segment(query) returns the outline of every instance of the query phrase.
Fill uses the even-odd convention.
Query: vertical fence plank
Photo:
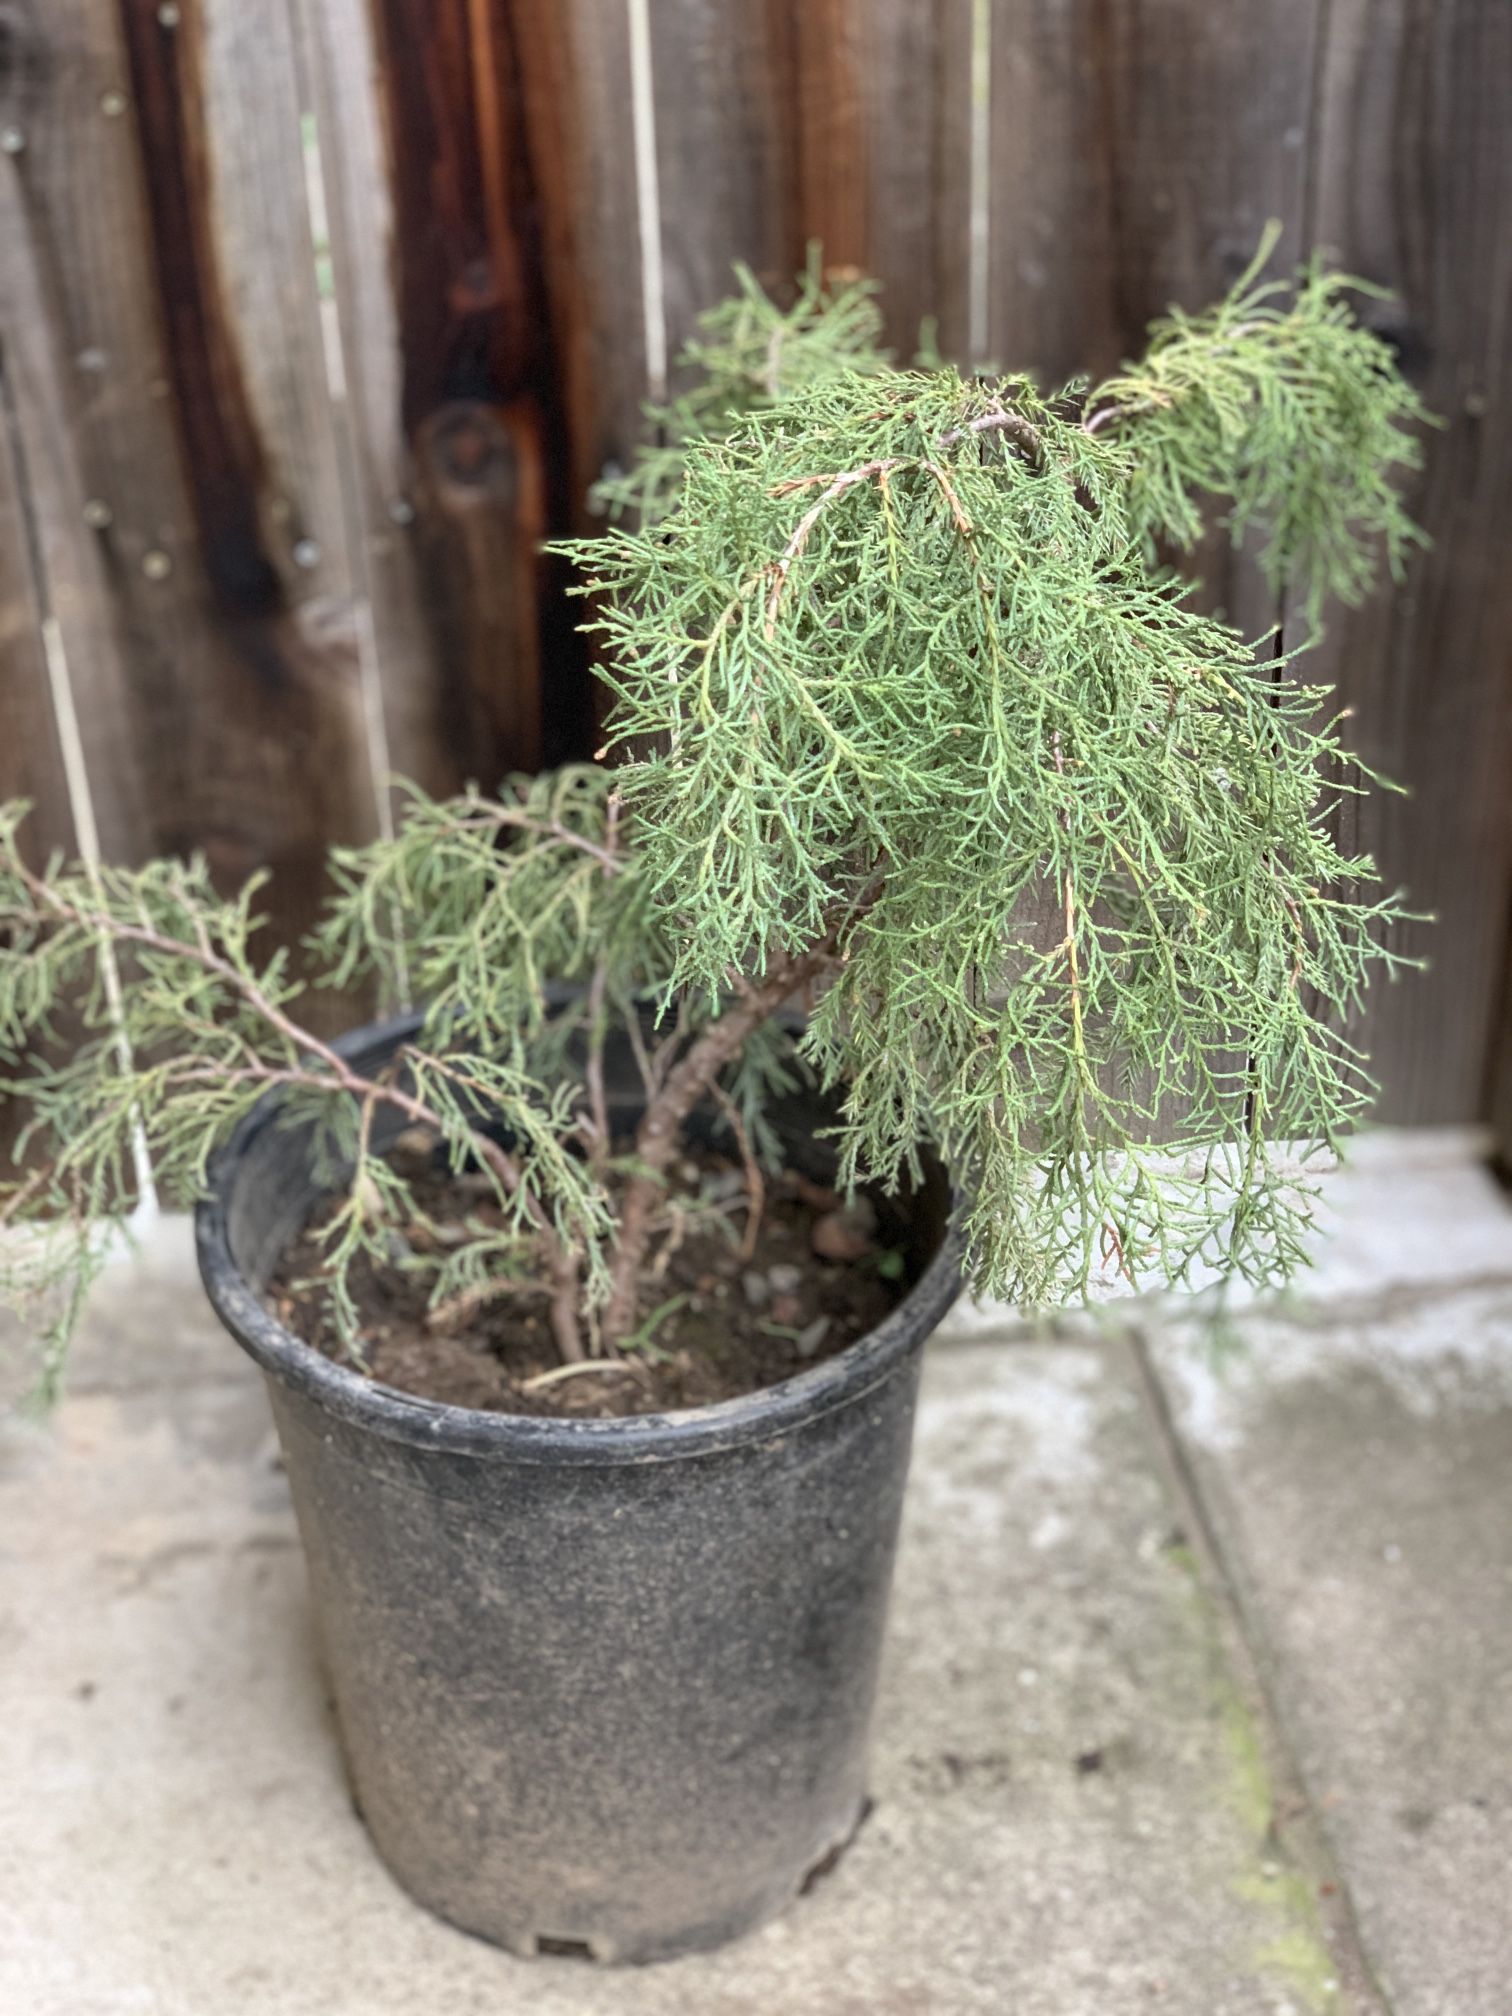
[[[1512,1186],[1512,937],[1504,952],[1499,1014],[1491,1038],[1488,1111],[1495,1164],[1504,1182]]]
[[[1334,0],[1329,19],[1316,172],[1318,234],[1348,269],[1395,290],[1398,301],[1369,308],[1444,425],[1427,439],[1427,464],[1410,503],[1434,544],[1412,558],[1404,589],[1332,620],[1319,664],[1358,712],[1351,731],[1365,759],[1411,787],[1408,798],[1378,793],[1347,811],[1345,842],[1375,852],[1389,884],[1408,883],[1415,906],[1436,913],[1436,925],[1405,930],[1402,949],[1428,956],[1431,970],[1375,992],[1367,1041],[1384,1088],[1383,1119],[1449,1123],[1482,1118],[1512,894],[1512,578],[1503,552],[1512,515],[1512,442],[1503,419],[1512,401],[1512,237],[1512,127],[1505,96],[1512,69],[1512,11],[1493,0]]]
[[[991,344],[1000,362],[1058,381],[1078,371],[1104,374],[1140,342],[1145,324],[1174,300],[1193,308],[1222,290],[1246,264],[1269,217],[1283,220],[1282,263],[1300,255],[1307,135],[1314,78],[1319,0],[1272,0],[1263,8],[1214,8],[1199,0],[1028,0],[994,0]]]
[[[537,1],[301,0],[330,223],[356,469],[356,509],[394,767],[434,791],[585,752],[591,717],[585,655],[563,596],[564,568],[537,552],[543,538],[581,525],[587,484],[634,439],[644,378],[624,9],[605,0]]]
[[[1283,272],[1305,254],[1304,203],[1321,0],[1278,0],[1249,9],[1214,8],[1202,0],[1135,0],[1125,7],[1106,0],[993,0],[990,351],[1000,366],[1029,370],[1048,386],[1079,372],[1101,376],[1141,346],[1146,325],[1174,302],[1193,310],[1218,296],[1247,264],[1269,218],[1284,225],[1274,269]],[[1273,629],[1274,606],[1252,564],[1220,535],[1209,540],[1196,562],[1209,600],[1253,636]]]
[[[916,352],[924,318],[935,317],[945,339],[960,343],[967,280],[961,253],[970,216],[947,169],[948,152],[969,129],[969,0],[921,9],[908,0],[810,0],[773,9],[769,31],[780,60],[772,85],[793,130],[789,148],[795,262],[806,240],[821,242],[828,265],[861,269],[878,279],[888,339],[904,362]]]
[[[441,690],[412,537],[411,474],[401,415],[402,357],[392,279],[393,204],[371,16],[366,0],[296,0],[296,25],[301,38],[304,111],[311,120],[329,233],[329,258],[339,321],[342,388],[336,418],[348,469],[348,537],[380,689],[390,768],[433,792],[447,791],[456,775],[441,728]]]
[[[969,0],[922,9],[907,0],[770,0],[734,10],[711,0],[655,0],[652,15],[657,141],[662,199],[667,321],[673,351],[689,338],[698,314],[730,291],[730,263],[742,258],[768,286],[781,290],[803,263],[809,240],[821,241],[827,266],[865,270],[880,280],[889,339],[906,360],[914,354],[923,316],[937,315],[948,346],[964,341],[966,194],[952,151],[968,118]]]
[[[587,489],[609,463],[623,460],[640,437],[647,371],[630,74],[629,19],[624,0],[532,0],[522,11],[519,29],[525,116],[547,197],[543,213],[543,252],[554,345],[562,378],[573,489],[570,522],[576,527],[585,521]]]
[[[31,540],[27,519],[31,507],[17,462],[9,385],[4,381],[5,357],[0,353],[0,801],[25,799],[33,806],[23,837],[28,858],[39,866],[55,848],[71,854],[77,847],[65,768],[50,691],[41,627],[43,612],[37,597],[30,556]]]
[[[0,109],[14,149],[0,163],[0,332],[13,469],[26,462],[25,509],[30,514],[40,577],[30,584],[38,605],[56,615],[55,651],[68,661],[102,843],[115,858],[139,857],[151,839],[132,747],[128,617],[112,586],[121,559],[116,502],[100,477],[113,459],[95,440],[126,402],[156,416],[162,385],[155,367],[143,368],[128,301],[115,316],[105,304],[78,312],[69,276],[70,253],[57,244],[59,212],[68,216],[77,264],[89,270],[125,260],[121,195],[134,189],[135,162],[116,36],[109,25],[75,7],[57,13],[28,6],[8,21]],[[12,536],[23,537],[20,480],[14,482]],[[29,574],[30,559],[16,552],[12,566]],[[59,825],[76,839],[66,810]]]
[[[780,111],[782,101],[770,32],[770,0],[731,9],[720,0],[651,0],[650,12],[666,329],[672,357],[692,335],[699,314],[731,291],[730,263],[743,259],[767,285],[780,286],[803,259],[791,198],[793,164]]]
[[[426,670],[436,676],[426,757],[415,763],[401,740],[395,760],[433,787],[446,788],[458,763],[488,784],[505,768],[534,766],[541,759],[541,615],[536,544],[546,532],[543,417],[520,383],[541,306],[534,196],[521,143],[518,82],[512,68],[501,79],[496,46],[476,8],[454,3],[428,9],[404,0],[378,0],[374,13],[381,124],[389,146],[383,179],[392,195],[392,236],[379,247],[392,265],[398,370],[385,389],[396,397],[403,438],[414,454],[391,501],[414,558],[414,582],[437,644]],[[327,50],[332,63],[364,73],[360,41]],[[321,122],[322,155],[340,147],[340,130]],[[354,221],[338,208],[342,237]]]
[[[339,548],[339,527],[323,525],[332,484],[314,480],[322,378],[290,412],[246,366],[244,314],[257,329],[247,284],[271,276],[235,253],[239,218],[251,248],[296,247],[305,204],[294,106],[267,64],[243,80],[241,144],[219,159],[208,121],[216,84],[217,7],[185,7],[165,18],[146,0],[26,0],[12,27],[13,74],[21,78],[26,141],[7,192],[4,297],[17,426],[37,499],[45,577],[73,682],[102,847],[114,859],[202,848],[226,886],[263,867],[272,873],[263,901],[273,938],[296,944],[316,914],[326,845],[371,832],[373,798],[351,637],[340,594],[310,593],[299,547]],[[282,314],[260,320],[280,330],[283,381],[319,360],[289,344]],[[277,282],[289,295],[314,287],[313,262],[288,255]],[[328,999],[311,1011],[331,1026],[349,1020],[357,1004]],[[269,150],[255,177],[248,166],[255,146]]]
[[[50,688],[42,632],[43,613],[33,569],[31,507],[17,453],[10,388],[4,378],[5,358],[0,353],[0,801],[24,799],[33,807],[21,835],[23,849],[32,866],[40,868],[55,849],[72,856],[78,848],[63,754]],[[26,1112],[21,1103],[0,1091],[0,1167],[11,1161]]]

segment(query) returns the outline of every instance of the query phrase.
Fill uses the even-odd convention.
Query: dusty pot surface
[[[717,1944],[761,1922],[796,1895],[809,1872],[851,1836],[864,1805],[867,1746],[923,1343],[956,1294],[960,1278],[944,1177],[936,1167],[909,1205],[911,1290],[886,1321],[848,1350],[777,1386],[708,1408],[622,1420],[529,1418],[445,1407],[377,1384],[315,1353],[268,1313],[258,1293],[317,1196],[307,1136],[258,1109],[223,1154],[197,1223],[201,1275],[220,1319],[265,1371],[297,1510],[354,1795],[382,1856],[407,1890],[447,1919],[522,1954],[569,1949],[603,1960],[651,1960]],[[788,1101],[772,1116],[796,1163],[824,1172],[812,1102]],[[412,1017],[347,1037],[341,1048],[370,1071],[418,1026]]]

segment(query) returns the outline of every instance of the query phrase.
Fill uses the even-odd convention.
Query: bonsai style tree
[[[1237,537],[1257,528],[1271,580],[1314,619],[1325,595],[1361,596],[1382,550],[1395,568],[1415,535],[1392,486],[1424,415],[1381,342],[1352,320],[1343,283],[1314,263],[1289,288],[1258,282],[1256,266],[1217,308],[1160,323],[1143,358],[1094,388],[886,367],[866,291],[809,288],[786,317],[751,289],[705,335],[708,389],[669,416],[670,441],[610,491],[641,520],[576,544],[624,759],[434,802],[413,791],[397,838],[333,854],[331,899],[306,982],[258,941],[255,885],[222,899],[201,861],[32,869],[20,849],[21,807],[0,818],[0,1026],[41,1154],[0,1208],[52,1229],[6,1249],[14,1292],[71,1281],[47,1328],[50,1377],[141,1138],[169,1195],[193,1197],[217,1145],[267,1091],[319,1126],[343,1198],[320,1233],[337,1321],[355,1334],[348,1275],[356,1256],[430,1269],[434,1305],[461,1314],[499,1292],[544,1292],[563,1360],[609,1359],[635,1345],[668,1172],[695,1107],[717,1101],[760,1177],[763,1101],[793,1065],[773,1016],[794,998],[809,1008],[801,1058],[840,1098],[840,1183],[896,1184],[934,1143],[960,1184],[972,1286],[1031,1303],[1075,1297],[1100,1277],[1182,1284],[1209,1266],[1259,1282],[1287,1275],[1302,1257],[1314,1159],[1333,1154],[1371,1089],[1349,1029],[1398,907],[1331,838],[1330,810],[1358,773],[1320,689],[1192,603],[1169,563],[1217,509]],[[456,1247],[395,1255],[393,1226],[425,1215],[403,1167],[371,1146],[378,1111],[391,1108],[479,1175],[495,1208]],[[306,1027],[303,1004],[321,983],[423,1003],[423,1025],[389,1070],[370,1079]],[[614,1139],[602,1065],[607,1031],[624,1024],[644,1078],[644,1111],[630,1140]],[[82,999],[87,1039],[60,1061],[37,1062],[56,1004]]]

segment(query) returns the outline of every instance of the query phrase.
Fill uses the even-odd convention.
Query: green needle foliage
[[[332,1171],[354,1171],[327,1237],[329,1291],[361,1357],[345,1275],[357,1252],[431,1270],[434,1301],[460,1308],[513,1282],[542,1284],[565,1356],[630,1349],[647,1333],[639,1272],[660,1231],[661,1180],[696,1100],[731,1096],[742,1136],[761,1142],[761,1101],[786,1068],[770,1017],[799,986],[814,998],[804,1054],[841,1100],[842,1178],[895,1184],[937,1143],[962,1185],[973,1286],[1029,1302],[1058,1301],[1120,1276],[1131,1284],[1283,1278],[1302,1260],[1314,1162],[1334,1155],[1372,1090],[1352,1030],[1400,907],[1333,838],[1338,797],[1361,786],[1321,690],[1191,605],[1165,558],[1200,535],[1204,502],[1261,534],[1278,589],[1358,596],[1381,551],[1396,565],[1415,535],[1392,485],[1416,460],[1420,408],[1381,343],[1350,320],[1341,283],[1314,264],[1285,292],[1247,275],[1217,309],[1161,324],[1144,359],[1094,389],[883,368],[868,291],[825,292],[812,272],[795,310],[782,315],[750,284],[704,328],[704,382],[658,419],[665,437],[615,496],[639,521],[567,547],[581,565],[616,709],[610,741],[635,757],[436,803],[415,793],[397,839],[335,854],[328,920],[311,948],[318,982],[416,991],[425,1026],[387,1078],[362,1081],[299,1025],[301,993],[281,958],[258,954],[251,893],[218,901],[201,865],[28,871],[13,808],[0,822],[0,1034],[50,1150],[43,1171],[0,1192],[0,1217],[71,1221],[88,1265],[92,1225],[122,1197],[141,1136],[170,1192],[193,1196],[228,1129],[270,1087],[319,1128]],[[373,1114],[394,1109],[489,1174],[496,1210],[444,1262],[394,1250],[393,1228],[417,1212],[404,1175],[371,1150]],[[609,1142],[594,1064],[608,1026],[629,1023],[647,1087],[647,1117],[628,1151]],[[87,1039],[59,1063],[35,1062],[56,1004],[83,997]],[[19,1289],[56,1278],[59,1242],[38,1240],[11,1271]],[[507,1121],[512,1150],[482,1139],[483,1111]]]
[[[881,344],[882,326],[874,282],[864,277],[824,272],[820,247],[813,245],[790,308],[774,303],[745,264],[734,265],[737,294],[700,316],[697,337],[682,349],[675,376],[684,388],[669,403],[644,406],[647,436],[629,473],[606,478],[595,488],[594,500],[614,518],[631,512],[643,525],[660,516],[676,499],[689,443],[733,433],[746,417],[847,368],[872,374],[888,367],[892,357]]]
[[[1422,535],[1405,512],[1393,480],[1399,466],[1416,466],[1415,442],[1403,430],[1430,417],[1392,365],[1383,342],[1356,322],[1347,295],[1381,291],[1330,273],[1317,257],[1298,277],[1297,287],[1258,280],[1280,232],[1270,226],[1251,266],[1225,301],[1193,318],[1175,310],[1153,329],[1146,355],[1096,389],[1089,424],[1114,424],[1138,445],[1128,482],[1128,512],[1151,560],[1160,539],[1185,549],[1199,540],[1210,500],[1228,500],[1226,520],[1237,543],[1252,525],[1263,533],[1262,565],[1277,592],[1296,582],[1313,621],[1328,594],[1353,605],[1371,587],[1382,548],[1398,577],[1407,551]]]

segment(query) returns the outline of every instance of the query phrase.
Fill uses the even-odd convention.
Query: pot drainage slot
[[[542,1957],[562,1957],[592,1961],[596,1957],[589,1942],[581,1939],[543,1937],[536,1940],[536,1953]]]

